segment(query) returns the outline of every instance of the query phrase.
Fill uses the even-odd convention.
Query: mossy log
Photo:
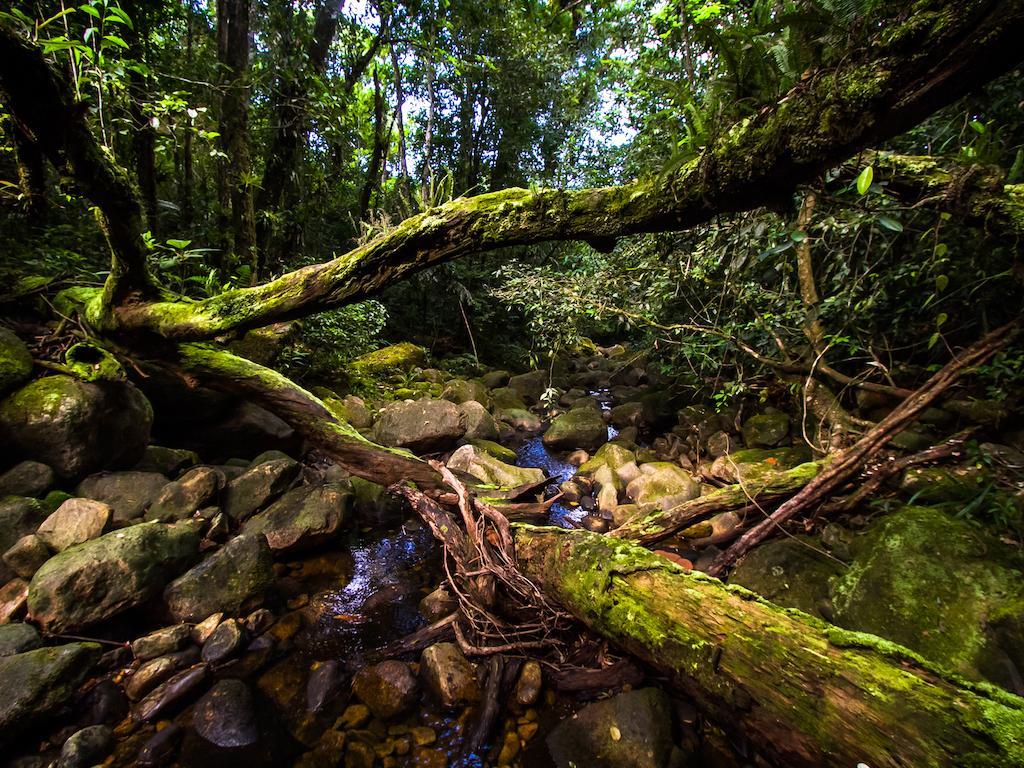
[[[948,766],[999,767],[1024,765],[1024,700],[993,686],[969,682],[942,671],[905,648],[870,635],[842,630],[795,610],[776,606],[743,589],[682,568],[629,542],[584,532],[514,525],[518,566],[545,594],[586,625],[664,675],[718,725],[743,733],[756,750],[782,766],[852,768],[860,763],[876,768]]]
[[[768,473],[744,482],[724,487],[666,510],[660,510],[634,518],[610,533],[612,537],[631,540],[645,546],[650,546],[690,526],[715,514],[748,506],[754,504],[765,505],[788,497],[809,483],[819,472],[823,462],[808,462],[789,470]]]

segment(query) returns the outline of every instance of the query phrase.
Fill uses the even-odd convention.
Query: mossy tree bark
[[[906,649],[873,636],[841,630],[795,610],[780,608],[745,590],[695,572],[691,574],[631,543],[584,532],[514,525],[517,560],[522,572],[581,622],[663,674],[716,722],[744,734],[756,750],[785,766],[851,768],[861,763],[877,768],[948,766],[995,767],[1024,764],[1024,700],[991,686],[970,683],[935,668]]]

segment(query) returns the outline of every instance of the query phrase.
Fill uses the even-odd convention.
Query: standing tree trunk
[[[46,189],[46,174],[43,154],[38,146],[16,123],[11,122],[11,132],[17,165],[20,191],[25,205],[25,211],[31,221],[40,222],[44,217],[47,208]]]
[[[375,66],[373,75],[374,91],[374,136],[366,179],[360,193],[360,220],[365,220],[369,212],[372,196],[380,181],[381,172],[384,164],[387,148],[387,140],[385,122],[385,103],[380,81],[378,70]]]
[[[252,186],[252,170],[250,150],[248,117],[249,109],[249,51],[250,47],[249,0],[217,0],[217,24],[218,56],[221,69],[221,104],[220,127],[222,148],[225,154],[224,188],[230,203],[232,240],[231,251],[222,265],[222,270],[228,274],[235,273],[246,265],[251,269],[250,282],[255,282],[257,275],[255,213]]]

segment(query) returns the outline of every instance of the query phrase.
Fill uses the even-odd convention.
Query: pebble
[[[198,665],[176,675],[155,689],[139,703],[134,717],[139,721],[149,721],[154,719],[197,689],[206,679],[209,668],[205,665]]]
[[[188,624],[180,624],[156,631],[133,641],[131,645],[132,651],[137,659],[144,661],[158,657],[179,650],[190,637],[191,629]]]
[[[133,701],[138,701],[154,688],[172,675],[177,667],[173,659],[168,656],[163,656],[146,662],[128,678],[124,686],[125,694]]]
[[[260,735],[252,693],[249,687],[244,681],[236,679],[225,679],[217,682],[197,703],[193,712],[193,726],[200,737],[220,748],[236,748],[254,745],[259,739]]]
[[[542,682],[542,671],[538,661],[530,660],[524,664],[516,684],[515,693],[516,703],[522,708],[532,707],[539,699]]]
[[[211,634],[203,646],[201,656],[203,661],[209,664],[217,664],[227,659],[238,650],[244,639],[244,631],[237,619],[227,619],[220,624]]]
[[[100,762],[109,751],[113,735],[111,729],[105,725],[95,725],[80,730],[73,734],[63,745],[60,756],[56,763],[56,768],[87,768]]]
[[[326,705],[336,697],[341,689],[343,681],[343,671],[341,666],[336,660],[329,660],[324,662],[317,662],[312,667],[307,685],[306,700],[308,711],[315,714],[323,710]]]
[[[195,625],[192,629],[191,636],[194,642],[199,645],[203,645],[212,633],[222,621],[223,617],[223,613],[219,612],[208,617],[201,622]]]
[[[139,766],[146,768],[154,768],[168,764],[172,761],[184,732],[183,728],[177,724],[171,724],[159,731],[146,742],[139,751],[137,761]]]

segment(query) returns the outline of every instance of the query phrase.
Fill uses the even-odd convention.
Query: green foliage
[[[290,377],[301,380],[336,382],[340,373],[348,362],[357,357],[380,347],[383,343],[381,334],[387,324],[388,312],[379,301],[370,300],[312,316],[303,321],[298,339],[284,351],[278,361],[278,366]]]

